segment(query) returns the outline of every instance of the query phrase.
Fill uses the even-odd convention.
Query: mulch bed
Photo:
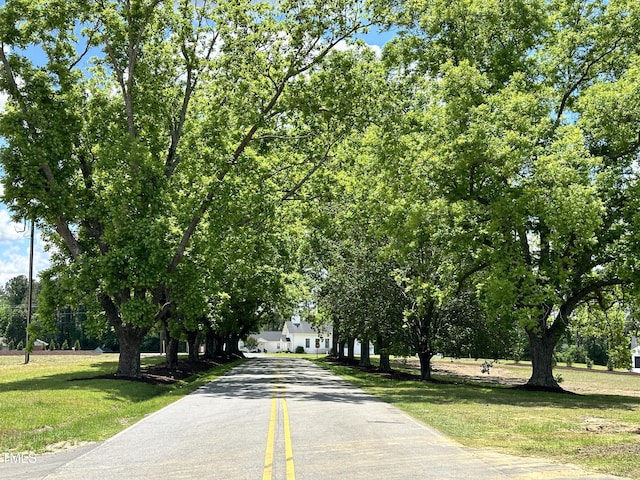
[[[141,367],[141,377],[129,377],[119,376],[114,373],[89,377],[72,379],[69,381],[76,381],[100,379],[121,380],[125,380],[145,383],[155,385],[169,385],[174,384],[200,373],[205,372],[223,364],[232,362],[239,357],[231,356],[233,357],[220,357],[213,360],[206,359],[195,361],[182,360],[178,362],[178,368],[174,369],[170,369],[163,363],[157,365]]]

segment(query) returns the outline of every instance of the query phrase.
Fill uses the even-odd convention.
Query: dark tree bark
[[[546,389],[562,390],[553,375],[553,352],[556,342],[548,334],[539,335],[528,332],[531,351],[532,365],[532,374],[527,383],[528,386],[534,387],[538,387]]]
[[[346,344],[345,340],[339,339],[338,344],[337,354],[340,359],[344,359],[345,357],[344,351]]]
[[[120,348],[118,366],[116,376],[136,378],[141,377],[141,371],[140,354],[141,344],[145,336],[149,329],[137,327],[127,324],[118,323],[113,325],[118,339]]]
[[[369,346],[369,339],[365,337],[365,338],[362,339],[361,344],[361,353],[359,365],[367,367],[371,366]]]
[[[199,359],[200,335],[200,331],[190,331],[185,335],[187,335],[188,347],[189,345],[188,357],[190,361],[198,361]]]
[[[382,372],[389,373],[392,371],[390,363],[390,356],[388,352],[388,345],[385,344],[383,337],[379,336],[376,342],[380,357],[380,361],[379,370]]]
[[[347,341],[347,347],[348,351],[347,352],[347,359],[353,361],[355,357],[355,338],[350,337]]]
[[[223,355],[223,341],[221,336],[214,330],[209,328],[206,333],[204,358],[211,360],[222,357]]]
[[[532,367],[532,374],[526,385],[531,388],[545,390],[560,391],[564,390],[559,385],[553,374],[553,355],[555,347],[561,336],[561,332],[556,328],[546,328],[540,332],[529,329],[525,329],[529,339],[531,355]]]
[[[339,351],[341,340],[338,333],[339,331],[339,321],[334,320],[332,327],[332,333],[333,331],[332,340],[332,349],[331,354],[336,357],[341,358],[342,356]]]
[[[164,347],[165,351],[165,367],[171,370],[176,370],[178,367],[178,354],[179,340],[173,337],[169,328],[167,320],[163,319],[161,322],[162,325],[163,339],[165,343]]]
[[[431,366],[431,360],[434,354],[429,351],[419,351],[418,355],[420,362],[420,376],[421,380],[426,381],[431,381],[432,377]]]
[[[203,357],[204,359],[208,359],[210,360],[214,358],[215,344],[215,339],[212,331],[210,329],[206,334],[204,343],[205,347]]]
[[[169,336],[166,343],[166,352],[165,363],[167,368],[171,370],[177,370],[178,366],[178,355],[179,341],[175,337]]]
[[[123,323],[118,309],[110,297],[106,295],[100,295],[98,298],[106,314],[107,320],[114,329],[119,342],[120,351],[116,375],[123,377],[137,378],[141,377],[141,368],[140,357],[141,343],[151,327],[137,327],[131,324]]]
[[[379,371],[387,373],[391,373],[392,371],[390,364],[390,358],[389,354],[385,352],[381,352],[380,355],[380,362]]]
[[[546,305],[542,305],[537,328],[525,328],[529,340],[532,364],[532,374],[526,385],[530,388],[548,391],[564,391],[553,376],[553,355],[555,347],[566,330],[569,318],[575,308],[588,292],[592,290],[597,283],[579,291],[562,304],[552,323],[548,326],[548,321],[552,308]]]
[[[240,338],[239,334],[234,333],[229,335],[226,339],[225,344],[225,351],[224,353],[228,356],[243,356],[239,349],[238,344]]]

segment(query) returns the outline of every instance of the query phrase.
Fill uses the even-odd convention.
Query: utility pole
[[[34,222],[33,219],[31,223],[30,240],[29,264],[27,310],[26,333],[25,356],[25,364],[28,364],[30,359],[29,336],[29,330],[32,314],[33,279],[33,267],[34,245]]]

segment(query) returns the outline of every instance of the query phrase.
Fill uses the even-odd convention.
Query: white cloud
[[[0,243],[23,240],[28,233],[28,226],[14,222],[12,220],[7,210],[2,208],[0,211]]]
[[[10,279],[20,275],[28,276],[29,264],[29,238],[21,236],[20,241],[16,241],[9,245],[0,245],[0,286],[5,285]],[[34,279],[37,279],[39,272],[45,269],[49,266],[50,260],[49,254],[44,251],[44,245],[40,237],[36,237],[34,244]]]
[[[24,252],[22,248],[12,247],[8,249],[4,249],[0,254],[0,285],[5,285],[10,279],[20,275],[28,276],[28,251]]]
[[[29,225],[16,223],[12,221],[6,207],[0,210],[0,286],[4,285],[7,281],[16,276],[21,275],[28,276],[29,258]],[[37,274],[48,267],[50,262],[50,254],[44,251],[44,243],[38,234],[34,240],[34,278],[37,278]]]
[[[362,46],[357,44],[347,42],[344,40],[339,41],[334,48],[339,51],[356,50],[362,48],[370,49],[375,53],[377,58],[382,58],[382,49],[380,46],[366,43]]]

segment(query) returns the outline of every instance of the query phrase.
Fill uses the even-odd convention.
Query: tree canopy
[[[423,378],[429,378],[429,361],[435,353],[513,355],[517,329],[526,334],[533,366],[530,387],[559,389],[552,372],[554,349],[584,321],[584,312],[598,309],[615,322],[607,341],[621,343],[620,327],[637,308],[639,246],[640,8],[634,0],[537,0],[284,1],[132,0],[110,1],[8,0],[0,9],[0,89],[9,96],[0,121],[4,198],[16,217],[35,219],[54,249],[54,262],[44,282],[43,317],[74,302],[117,334],[121,350],[119,374],[139,375],[139,345],[148,330],[159,325],[170,338],[206,336],[212,350],[237,345],[237,338],[257,330],[266,319],[296,308],[290,284],[312,273],[328,316],[345,336],[378,342],[379,349],[416,352],[423,363]],[[379,56],[356,39],[371,26],[393,28],[397,33]]]

